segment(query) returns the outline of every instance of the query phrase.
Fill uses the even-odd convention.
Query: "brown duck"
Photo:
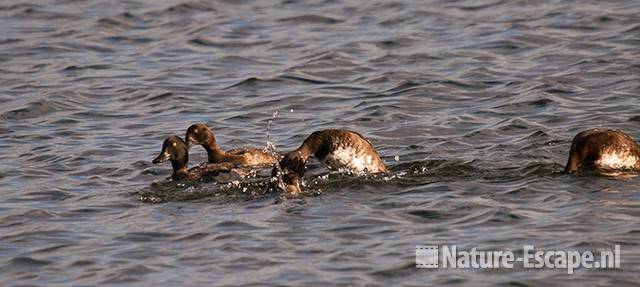
[[[195,144],[200,145],[208,152],[208,163],[234,163],[247,166],[270,166],[276,163],[280,158],[280,156],[272,152],[257,148],[240,148],[224,151],[217,143],[212,131],[205,124],[199,123],[190,126],[187,130],[185,138],[188,145]]]
[[[234,163],[204,164],[188,169],[188,148],[185,142],[178,136],[171,136],[164,141],[161,153],[152,161],[155,164],[167,161],[171,161],[173,172],[171,176],[175,180],[214,180],[220,182],[229,182],[247,176],[253,172]]]
[[[286,192],[295,194],[301,192],[301,179],[304,175],[306,171],[306,164],[309,157],[313,155],[330,170],[336,170],[360,176],[368,174],[383,173],[387,172],[385,165],[377,152],[371,142],[357,132],[347,130],[335,129],[329,129],[315,132],[308,136],[300,147],[288,153],[274,168],[272,172],[273,177],[270,186],[273,189],[282,189]]]
[[[569,173],[575,172],[582,168],[591,167],[602,170],[640,170],[640,148],[633,138],[621,131],[612,129],[599,129],[597,128],[584,131],[579,133],[574,137],[565,171]]]

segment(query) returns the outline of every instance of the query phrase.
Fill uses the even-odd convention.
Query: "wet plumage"
[[[633,138],[621,131],[610,129],[591,129],[582,132],[576,135],[573,140],[568,161],[564,171],[571,173],[575,172],[583,168],[591,167],[602,170],[640,170],[640,149]]]
[[[195,144],[200,145],[207,151],[209,163],[235,163],[248,166],[270,166],[276,163],[280,158],[280,156],[273,152],[258,148],[238,148],[225,151],[217,144],[215,137],[209,127],[201,123],[190,126],[187,130],[185,138],[187,145]]]
[[[290,193],[297,193],[301,191],[301,180],[306,171],[306,165],[310,155],[314,156],[329,169],[360,176],[361,175],[380,173],[388,172],[385,165],[377,152],[371,142],[357,132],[335,129],[316,131],[308,136],[300,147],[288,153],[273,170],[272,175],[282,177],[281,182],[278,182],[279,187]]]
[[[228,182],[245,177],[254,173],[254,171],[246,167],[243,167],[233,163],[219,163],[213,164],[207,163],[188,169],[188,151],[186,143],[179,136],[171,136],[164,141],[161,153],[152,161],[155,164],[167,161],[171,162],[173,170],[172,179],[177,180],[210,180],[220,182]]]

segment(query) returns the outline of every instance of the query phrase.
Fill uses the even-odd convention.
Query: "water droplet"
[[[272,153],[277,154],[277,153],[274,142],[272,141],[270,136],[271,128],[272,125],[274,120],[276,119],[278,112],[279,111],[275,110],[272,115],[272,117],[269,121],[267,127],[266,135],[267,137],[267,144],[265,149],[272,152]]]
[[[399,155],[395,155],[395,158],[394,158],[397,163],[400,159]]]

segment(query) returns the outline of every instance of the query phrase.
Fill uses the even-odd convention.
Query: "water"
[[[640,178],[561,174],[573,135],[591,127],[615,127],[640,139],[640,4],[636,1],[241,1],[27,1],[4,0],[0,8],[0,275],[8,285],[229,285],[233,284],[314,285],[547,285],[551,284],[634,285],[640,268]],[[308,195],[296,200],[262,193],[264,174],[239,185],[168,183],[169,165],[151,165],[165,138],[173,134],[183,135],[190,123],[207,122],[224,148],[266,144],[267,125],[277,110],[269,135],[280,152],[296,148],[310,132],[324,128],[349,128],[367,135],[375,144],[393,173],[386,178],[354,178],[329,174],[314,162],[306,178]],[[622,268],[618,270],[579,270],[571,276],[564,270],[423,270],[414,268],[414,245],[457,244],[460,249],[519,250],[526,243],[544,249],[600,250],[621,244]],[[206,160],[203,148],[192,148],[191,164]]]

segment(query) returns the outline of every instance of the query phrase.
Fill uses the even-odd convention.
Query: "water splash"
[[[285,174],[285,172],[281,167],[279,163],[276,163],[274,166],[275,174],[272,174],[267,189],[268,192],[271,192],[279,190],[285,190],[286,186],[284,182],[283,177]]]
[[[276,174],[271,176],[269,183],[267,187],[267,192],[271,192],[275,190],[272,189],[284,189],[285,187],[284,183],[282,179],[283,173],[279,163],[274,163],[274,169],[276,170]],[[278,110],[275,110],[272,115],[272,118],[268,122],[266,134],[267,140],[267,144],[264,151],[270,152],[277,157],[279,157],[277,150],[274,143],[271,138],[270,133],[271,135],[271,129],[272,125],[278,114]]]
[[[408,174],[408,172],[406,171],[400,171],[398,172],[392,173],[382,176],[382,180],[387,182],[398,179],[402,179],[404,176]]]
[[[274,143],[271,138],[270,133],[271,135],[271,129],[272,125],[278,114],[278,110],[275,110],[272,115],[272,117],[268,122],[267,128],[266,132],[267,144],[264,151],[268,151],[274,154],[278,154]]]

